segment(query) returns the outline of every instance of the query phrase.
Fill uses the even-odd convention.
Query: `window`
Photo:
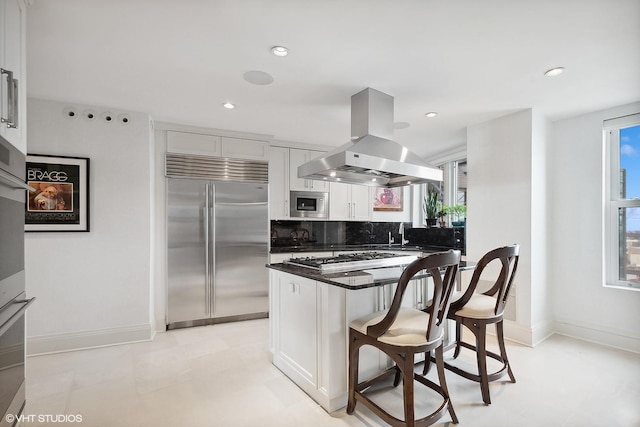
[[[607,172],[605,226],[605,239],[606,245],[605,256],[606,284],[611,286],[622,287],[640,290],[640,113],[605,122],[605,134],[607,149]]]
[[[427,188],[434,188],[437,190],[439,203],[449,206],[461,205],[466,206],[467,202],[467,165],[466,158],[462,160],[449,160],[443,163],[439,166],[443,171],[443,175],[444,179],[442,183],[438,185],[434,184],[424,185],[422,190],[423,198],[427,191]],[[447,221],[452,221],[463,222],[466,216],[463,212],[446,217]]]
[[[456,200],[455,204],[460,205],[466,205],[467,197],[467,164],[466,160],[456,162],[457,191]]]

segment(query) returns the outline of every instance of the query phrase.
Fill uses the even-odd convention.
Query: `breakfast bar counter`
[[[330,285],[352,290],[383,286],[397,283],[404,269],[403,265],[366,269],[353,271],[330,273],[324,273],[307,268],[286,263],[267,264],[267,268],[326,283]],[[475,263],[464,261],[460,261],[459,271],[471,270],[475,267]],[[418,279],[427,278],[426,274],[414,276]]]
[[[405,266],[400,265],[343,272],[325,273],[308,268],[285,263],[268,264],[270,276],[270,347],[274,365],[278,368],[327,411],[332,412],[344,407],[347,401],[347,370],[348,328],[352,320],[389,307],[399,278]],[[432,283],[429,275],[416,276],[408,285],[402,305],[423,309],[429,298]],[[363,347],[360,353],[359,372],[363,379],[389,367],[389,358],[371,347]],[[474,264],[465,262],[459,266],[461,270],[473,269]]]

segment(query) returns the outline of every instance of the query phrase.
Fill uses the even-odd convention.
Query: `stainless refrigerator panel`
[[[268,272],[264,265],[268,263],[268,239],[269,233],[267,184],[245,183],[227,183],[215,182],[215,204],[214,208],[215,224],[215,266],[213,294],[213,317],[216,318],[268,312]]]
[[[197,320],[210,317],[211,313],[209,300],[210,288],[207,275],[208,270],[207,259],[207,226],[206,220],[208,208],[205,204],[207,199],[207,181],[184,179],[169,179],[167,185],[167,231],[168,307],[167,311],[168,323]]]

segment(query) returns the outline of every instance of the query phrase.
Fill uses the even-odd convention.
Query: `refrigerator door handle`
[[[216,231],[215,229],[216,225],[215,209],[216,203],[215,199],[216,195],[215,191],[216,191],[214,184],[209,184],[210,199],[209,212],[210,216],[208,219],[210,230],[209,240],[210,250],[210,258],[209,256],[208,261],[210,272],[210,298],[209,300],[211,317],[213,317],[215,313],[216,291]]]
[[[211,313],[210,299],[211,275],[209,258],[210,246],[209,237],[210,229],[209,231],[210,207],[210,199],[209,190],[210,184],[205,185],[204,217],[204,222],[205,252],[204,257],[205,255],[205,307],[206,315],[210,317]]]

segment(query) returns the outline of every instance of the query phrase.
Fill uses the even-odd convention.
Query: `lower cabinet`
[[[373,312],[386,309],[390,305],[396,285],[392,284],[386,286],[352,290],[270,269],[270,344],[274,365],[278,368],[318,403],[330,413],[345,406],[347,401],[348,343],[348,331],[350,321]],[[389,367],[391,362],[384,354],[369,346],[360,349],[359,372],[361,381]],[[416,280],[411,282],[405,295],[404,305],[415,307],[422,303],[426,280]]]
[[[277,356],[287,368],[293,370],[294,375],[313,388],[318,385],[317,358],[318,342],[317,337],[318,327],[316,282],[311,280],[288,274],[281,274],[278,279],[276,294],[272,294],[277,298],[277,314],[279,323],[277,347]]]

